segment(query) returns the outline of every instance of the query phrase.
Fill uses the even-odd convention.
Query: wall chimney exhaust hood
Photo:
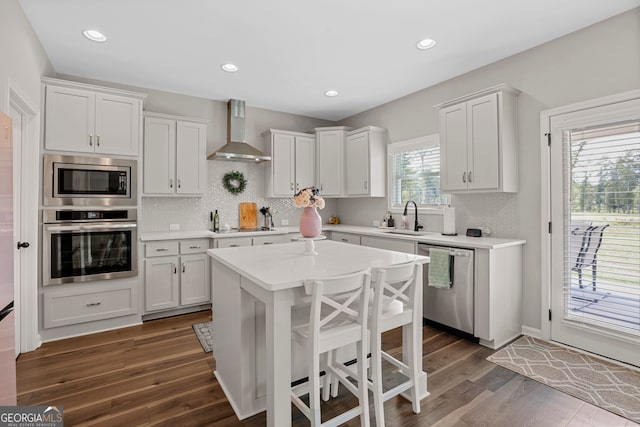
[[[242,100],[230,99],[228,103],[227,128],[227,143],[219,149],[207,157],[209,160],[218,160],[241,161],[255,163],[259,163],[271,160],[271,157],[248,144],[245,138],[245,101]]]

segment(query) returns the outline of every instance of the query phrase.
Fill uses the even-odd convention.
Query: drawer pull
[[[341,237],[341,241],[344,242],[348,242],[348,239],[342,238]]]
[[[273,244],[273,242],[263,242],[264,245],[269,245]]]
[[[168,250],[168,248],[159,248],[155,250],[158,252],[167,252]]]
[[[189,249],[199,249],[202,247],[200,246],[190,246]]]
[[[94,303],[87,303],[86,306],[89,307],[93,307],[101,305],[101,302],[96,302]]]
[[[237,244],[231,244],[230,247],[239,247],[239,245]]]

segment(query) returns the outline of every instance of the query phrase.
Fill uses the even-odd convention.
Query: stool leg
[[[372,374],[374,407],[375,411],[376,427],[385,427],[384,412],[383,390],[382,381],[381,338],[380,334],[372,334],[371,339],[371,370]]]
[[[360,417],[362,427],[369,427],[370,423],[369,416],[368,389],[366,362],[367,358],[366,349],[362,341],[357,342],[357,370],[358,378],[357,378],[359,397],[359,404],[362,410]]]
[[[323,388],[322,397],[323,401],[328,401],[330,393],[331,383],[333,375],[332,374],[328,367],[335,365],[335,350],[332,350],[327,353],[327,369],[325,369],[325,376],[323,382]]]
[[[316,352],[314,350],[310,356],[311,364],[309,371],[309,405],[311,416],[311,426],[321,426],[320,397],[320,368],[319,370],[320,355]]]
[[[420,399],[418,378],[420,378],[422,362],[421,361],[421,343],[419,330],[415,327],[416,323],[415,321],[409,325],[411,338],[408,343],[408,354],[410,373],[413,382],[411,392],[413,412],[417,414],[420,413]]]

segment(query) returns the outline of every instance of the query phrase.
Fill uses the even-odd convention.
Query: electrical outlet
[[[169,228],[171,232],[172,231],[176,231],[180,230],[180,224],[170,224]]]
[[[378,227],[380,226],[380,221],[378,220],[373,220],[373,226]]]
[[[281,226],[287,226],[289,225],[289,221],[286,219],[281,219]]]

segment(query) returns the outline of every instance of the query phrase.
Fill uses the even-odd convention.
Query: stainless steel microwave
[[[49,154],[44,154],[43,180],[43,206],[137,206],[137,165],[135,160],[90,157],[68,156]]]

